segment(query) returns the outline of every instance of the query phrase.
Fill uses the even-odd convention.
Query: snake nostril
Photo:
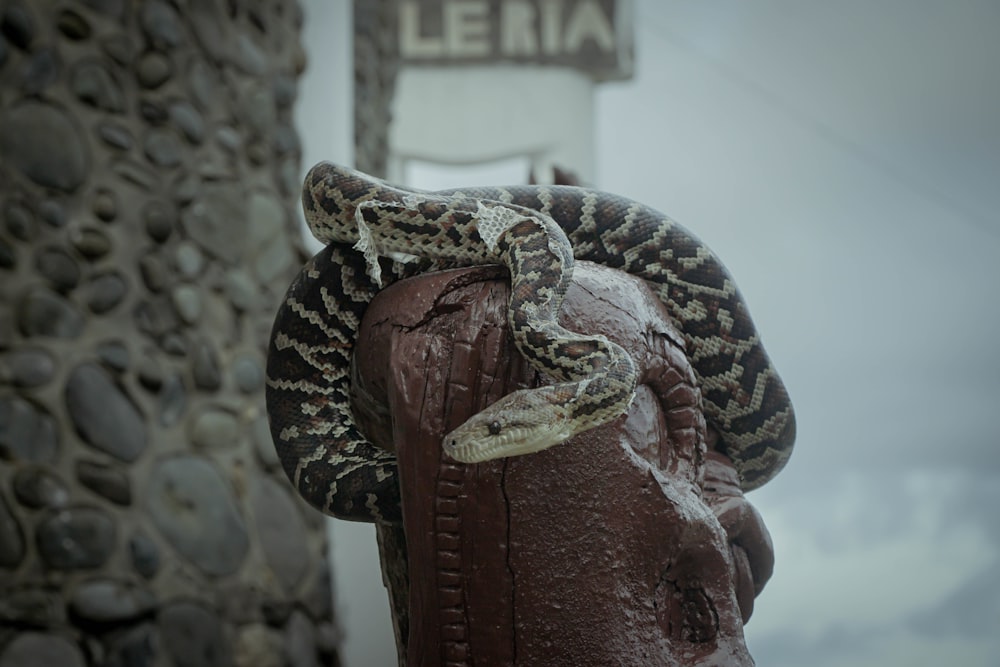
[[[503,426],[497,421],[492,421],[488,426],[488,430],[491,435],[499,435]]]

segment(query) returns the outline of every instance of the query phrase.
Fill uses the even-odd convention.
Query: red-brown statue
[[[648,207],[614,195],[565,186],[474,189],[439,195],[402,189],[325,162],[310,170],[302,200],[313,233],[329,245],[299,272],[274,323],[268,367],[268,407],[275,444],[286,471],[302,496],[332,516],[378,523],[402,661],[407,665],[752,665],[741,631],[774,564],[767,528],[742,493],[766,482],[784,466],[794,441],[794,417],[786,391],[765,353],[734,282],[709,249],[679,225]]]

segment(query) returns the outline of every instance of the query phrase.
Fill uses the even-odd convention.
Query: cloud
[[[1000,621],[1000,557],[973,576],[960,588],[937,604],[913,614],[909,619],[908,626],[925,637],[974,641],[993,637],[1000,649],[1000,638],[996,637]]]
[[[963,666],[993,665],[1000,645],[995,629],[1000,626],[1000,522],[995,511],[1000,499],[1000,475],[987,472],[931,470],[888,474],[854,472],[832,475],[795,494],[775,493],[753,498],[773,534],[777,555],[775,576],[758,600],[756,614],[747,627],[748,642],[755,658],[761,665],[939,665],[944,656]]]
[[[951,664],[966,667],[994,667],[1000,646],[1000,639],[990,635],[960,639],[931,637],[905,628],[889,626],[857,627],[835,626],[814,637],[805,637],[793,630],[777,632],[751,640],[748,647],[758,664],[770,667],[800,667],[805,664],[814,667],[885,667],[889,666],[924,667],[938,667]]]

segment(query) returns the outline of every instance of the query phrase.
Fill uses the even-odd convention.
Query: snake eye
[[[492,421],[488,426],[488,430],[491,435],[499,435],[503,426],[497,421]]]

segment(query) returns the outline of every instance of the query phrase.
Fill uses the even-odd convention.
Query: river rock
[[[177,244],[174,255],[176,265],[178,272],[183,278],[192,279],[198,276],[201,272],[205,265],[205,257],[199,249],[194,243],[185,240]]]
[[[283,109],[291,107],[297,96],[297,82],[295,78],[285,73],[280,73],[274,77],[272,85],[273,96],[277,107]]]
[[[68,192],[74,192],[84,180],[89,170],[89,155],[82,130],[69,114],[49,104],[31,98],[10,107],[0,116],[0,149],[9,165],[18,169],[26,176],[39,185]]]
[[[250,140],[246,146],[246,156],[252,164],[259,167],[265,164],[268,160],[270,156],[270,152],[268,144],[262,138],[258,137]]]
[[[289,244],[273,242],[284,232],[285,220],[285,211],[280,201],[273,194],[262,192],[255,192],[250,198],[248,205],[248,215],[247,230],[248,242],[253,254],[252,264],[256,277],[261,283],[269,284],[277,280],[279,276],[285,272],[293,260]]]
[[[147,98],[142,98],[139,104],[139,110],[142,117],[150,126],[162,126],[166,121],[168,117],[165,104],[161,99]]]
[[[147,289],[154,293],[162,291],[168,282],[168,277],[167,268],[162,259],[153,251],[142,256],[139,261],[139,266],[140,274]]]
[[[233,623],[240,625],[257,622],[263,619],[262,606],[264,602],[265,593],[259,583],[231,579],[219,582],[218,597],[220,606],[218,610],[219,615]]]
[[[39,627],[56,627],[66,625],[65,603],[61,596],[48,590],[28,585],[23,588],[15,589],[6,588],[0,599],[0,628],[6,624]]]
[[[116,19],[121,19],[123,15],[126,0],[80,0],[80,2],[95,11]]]
[[[37,225],[31,209],[19,198],[12,198],[5,204],[3,215],[6,230],[17,240],[29,242],[35,238],[37,231]]]
[[[107,647],[107,659],[103,666],[107,667],[151,667],[157,664],[156,659],[161,642],[156,626],[151,623],[142,623],[128,629],[122,633],[113,635],[106,643]]]
[[[217,391],[221,385],[221,376],[220,365],[216,351],[210,341],[206,339],[200,339],[196,345],[192,357],[192,375],[197,388],[207,391]]]
[[[87,259],[92,261],[105,255],[111,250],[111,242],[107,234],[102,230],[90,225],[82,225],[72,229],[69,236],[71,242],[76,250]]]
[[[53,199],[46,199],[40,203],[38,209],[39,215],[44,222],[53,228],[60,228],[64,226],[67,220],[65,210],[60,202]]]
[[[279,168],[278,173],[281,190],[285,195],[290,196],[295,195],[300,189],[299,162],[298,156],[286,156],[281,162]]]
[[[65,9],[59,12],[57,19],[57,27],[64,36],[74,41],[79,41],[87,39],[91,33],[91,27],[88,21],[79,13],[71,9]]]
[[[56,291],[64,293],[68,292],[78,285],[81,275],[81,269],[71,255],[61,248],[57,247],[40,248],[35,257],[35,266],[37,271],[48,280],[51,285]]]
[[[94,507],[76,507],[62,510],[50,515],[39,524],[36,534],[36,540],[39,552],[43,560],[49,567],[59,570],[89,569],[102,566],[115,548],[115,525],[111,517],[104,511]]]
[[[22,63],[19,69],[20,88],[22,93],[27,96],[37,96],[58,80],[61,66],[57,52],[50,48],[41,48],[29,55]]]
[[[108,122],[104,122],[98,125],[97,130],[98,135],[105,143],[113,148],[123,151],[127,151],[132,147],[134,140],[130,131],[125,127],[116,123]]]
[[[274,101],[272,88],[265,86],[252,88],[247,94],[242,109],[243,118],[251,133],[258,136],[270,137],[274,131],[277,120],[277,108]]]
[[[155,609],[156,599],[152,592],[140,585],[130,582],[105,578],[97,578],[82,583],[76,587],[69,601],[69,608],[73,615],[87,622],[100,624],[121,623],[134,619]]]
[[[45,409],[19,396],[0,396],[0,459],[42,462],[50,461],[55,455],[58,445],[58,433],[55,421]]]
[[[144,419],[132,401],[102,367],[93,363],[79,364],[70,374],[65,389],[65,400],[69,416],[77,431],[88,444],[125,462],[132,462],[143,451],[147,443],[147,437]]]
[[[250,433],[254,446],[254,448],[261,463],[264,467],[269,469],[276,468],[280,462],[274,446],[266,415],[262,414],[252,422]]]
[[[17,254],[15,248],[6,240],[0,237],[0,268],[5,269],[13,269],[17,263]]]
[[[85,667],[86,663],[82,653],[76,644],[59,635],[30,631],[16,634],[0,655],[0,667]]]
[[[14,494],[19,503],[31,509],[59,509],[65,507],[69,500],[69,492],[65,484],[54,471],[44,466],[36,465],[19,466],[14,476],[12,483]]]
[[[289,125],[283,124],[277,127],[273,134],[273,144],[275,151],[278,155],[293,154],[297,156],[299,154],[300,146],[298,134],[294,128]]]
[[[162,347],[162,339],[178,322],[172,307],[164,298],[154,297],[152,299],[140,302],[133,310],[133,319],[136,327],[143,333],[155,339],[160,339]]]
[[[206,407],[191,420],[189,438],[195,446],[208,449],[215,448],[228,448],[234,446],[238,443],[240,432],[239,421],[234,413],[216,407]]]
[[[182,173],[175,183],[173,191],[173,197],[176,202],[182,206],[186,206],[192,203],[195,199],[202,192],[203,186],[203,179],[197,174],[193,172],[189,173]]]
[[[154,90],[169,80],[173,72],[173,66],[170,60],[163,54],[157,51],[150,51],[143,54],[136,65],[136,76],[139,83],[143,88]]]
[[[242,255],[246,230],[246,212],[245,193],[241,185],[234,182],[222,182],[220,183],[205,183],[200,194],[181,214],[181,223],[185,231],[205,252],[230,264],[234,264]]]
[[[282,638],[276,631],[260,623],[250,623],[240,627],[234,642],[233,655],[233,667],[281,667],[286,664],[284,653]]]
[[[176,219],[176,213],[170,205],[158,200],[150,200],[143,208],[142,215],[145,229],[150,238],[159,243],[166,241],[172,233]]]
[[[256,356],[248,354],[241,354],[234,359],[232,363],[232,371],[235,383],[239,390],[246,394],[251,394],[262,388],[264,383],[264,373]]]
[[[127,284],[123,276],[118,271],[111,271],[95,275],[86,286],[86,297],[87,305],[94,314],[103,314],[109,311],[119,304],[127,293]]]
[[[119,505],[126,506],[131,504],[132,498],[130,481],[125,471],[117,467],[102,463],[92,461],[78,460],[75,467],[77,480],[85,487],[106,499]]]
[[[232,153],[236,153],[242,145],[242,138],[239,132],[234,128],[227,125],[219,127],[216,131],[216,139],[221,146]]]
[[[300,610],[294,610],[285,628],[285,653],[290,663],[299,667],[319,667],[318,657],[316,649],[316,628],[310,619]]]
[[[318,567],[311,579],[307,581],[303,589],[305,591],[303,602],[311,617],[317,619],[329,619],[333,614],[333,601],[330,568],[326,567]]]
[[[224,87],[218,76],[217,72],[205,62],[199,59],[192,62],[187,78],[187,82],[191,89],[191,96],[197,106],[204,111],[211,111],[218,108],[224,104]]]
[[[176,602],[165,607],[159,615],[158,623],[163,642],[163,646],[175,664],[187,667],[229,667],[231,663],[231,655],[229,647],[223,638],[222,625],[217,615],[204,607],[190,602]]]
[[[8,309],[0,309],[0,350],[6,350],[11,348],[17,338],[16,329],[13,313]]]
[[[236,36],[236,48],[234,64],[243,71],[248,74],[256,76],[261,76],[267,71],[269,63],[268,57],[254,41],[248,32],[239,32]]]
[[[139,15],[140,25],[150,45],[159,50],[168,52],[181,43],[185,30],[177,11],[169,4],[160,0],[146,0],[142,5]]]
[[[101,110],[112,113],[121,113],[125,108],[125,95],[120,85],[112,74],[102,63],[95,61],[83,61],[74,66],[70,80],[70,87],[75,96],[84,103]]]
[[[124,67],[130,66],[133,60],[136,49],[131,38],[131,35],[127,33],[120,33],[118,34],[113,34],[101,40],[101,47],[108,56],[118,64]]]
[[[268,477],[261,477],[251,497],[251,504],[266,561],[275,577],[289,593],[293,592],[307,571],[309,559],[306,538],[306,527],[301,517],[300,510],[283,486]]]
[[[189,351],[189,345],[187,340],[181,333],[174,331],[169,331],[164,334],[160,342],[160,346],[161,350],[169,355],[176,357],[182,357],[187,355]]]
[[[222,576],[235,572],[243,562],[249,548],[249,538],[243,521],[229,487],[214,466],[204,459],[184,455],[164,460],[158,463],[151,473],[144,494],[147,500],[149,512],[154,524],[180,554],[210,576]]]
[[[93,212],[101,221],[108,222],[113,221],[117,214],[117,201],[114,191],[105,188],[102,188],[95,193],[91,206]]]
[[[144,165],[134,160],[125,158],[112,163],[112,171],[121,178],[147,191],[151,191],[157,183],[157,176],[153,171]]]
[[[122,372],[128,368],[130,359],[128,349],[122,341],[116,340],[111,340],[99,343],[96,350],[98,357],[105,366],[115,371]]]
[[[224,279],[224,289],[226,295],[235,309],[241,313],[252,309],[256,302],[259,291],[259,286],[245,270],[238,268],[227,270]]]
[[[170,117],[172,121],[181,131],[188,142],[196,145],[201,144],[204,139],[205,131],[205,123],[201,114],[197,111],[193,105],[185,101],[179,101],[171,104],[168,111]]]
[[[34,19],[24,4],[11,2],[3,10],[2,17],[0,17],[0,33],[13,45],[22,50],[28,50],[36,34],[36,28]]]
[[[161,426],[167,428],[177,424],[185,412],[187,401],[187,393],[182,378],[177,374],[173,374],[167,377],[160,391],[158,399],[159,421]]]
[[[4,361],[8,367],[12,383],[16,386],[28,388],[34,388],[47,384],[53,377],[56,367],[55,360],[49,352],[43,348],[37,348],[25,346],[11,351],[5,356]]]
[[[203,300],[201,291],[196,285],[188,284],[180,284],[175,286],[171,292],[171,298],[175,311],[182,322],[189,325],[196,324],[200,318],[203,310]]]
[[[25,546],[23,532],[15,516],[11,511],[5,499],[0,495],[0,567],[13,568],[19,565],[25,554]]]
[[[140,530],[129,539],[129,551],[132,564],[135,570],[146,579],[151,579],[159,569],[160,563],[160,556],[159,549],[154,541],[144,532]]]
[[[36,336],[66,339],[76,338],[82,333],[85,321],[81,312],[70,302],[55,292],[43,287],[33,287],[28,290],[19,304],[18,317],[21,332],[28,337]]]
[[[170,128],[153,128],[148,132],[144,141],[144,150],[146,155],[153,164],[162,167],[174,167],[180,163],[183,151],[177,134]]]
[[[136,364],[136,374],[140,384],[145,388],[151,391],[158,391],[163,384],[164,378],[163,367],[154,351],[146,349]]]

